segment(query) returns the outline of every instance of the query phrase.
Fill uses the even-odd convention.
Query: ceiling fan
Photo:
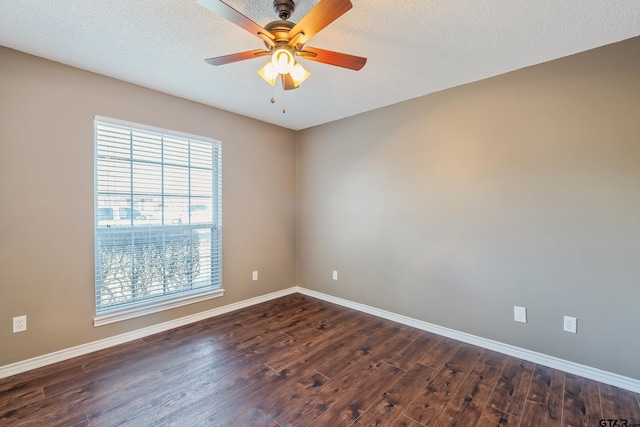
[[[359,71],[366,63],[367,58],[306,46],[306,42],[327,26],[352,8],[350,0],[320,0],[297,24],[288,21],[295,9],[294,0],[273,0],[273,8],[280,19],[269,23],[264,28],[221,0],[197,0],[198,3],[256,36],[264,42],[266,49],[258,49],[206,59],[207,63],[216,66],[264,56],[271,56],[271,61],[258,71],[262,78],[274,86],[279,75],[284,90],[294,89],[311,74],[293,59],[297,56],[312,61]]]

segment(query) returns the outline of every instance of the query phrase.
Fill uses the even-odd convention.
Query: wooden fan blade
[[[298,55],[308,60],[327,64],[354,70],[361,70],[366,63],[367,58],[351,55],[333,51],[310,47],[305,47],[303,51],[298,52]]]
[[[211,65],[217,66],[235,62],[244,60],[251,59],[262,56],[268,55],[271,53],[263,49],[254,50],[248,51],[232,54],[216,57],[205,59],[205,61]]]
[[[301,45],[305,43],[324,28],[349,10],[353,7],[349,0],[320,0],[313,9],[298,22],[289,32],[289,36],[292,44]],[[300,33],[296,39],[293,38]]]
[[[283,74],[281,75],[282,85],[284,89],[285,90],[289,90],[298,88],[290,74]]]
[[[199,4],[242,28],[265,41],[271,46],[275,45],[273,34],[221,0],[196,0]]]

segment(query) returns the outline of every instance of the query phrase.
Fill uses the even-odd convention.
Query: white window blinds
[[[169,298],[189,303],[189,297],[197,297],[221,289],[222,281],[221,198],[221,143],[213,140],[97,116],[94,123],[95,143],[95,279],[96,314],[110,313],[161,302],[164,306]]]

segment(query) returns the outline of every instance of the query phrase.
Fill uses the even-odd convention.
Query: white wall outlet
[[[13,333],[21,332],[27,330],[27,317],[28,316],[25,315],[21,316],[13,317]]]
[[[333,272],[332,278],[337,281],[338,279],[338,273],[335,269]]]
[[[524,307],[514,306],[514,321],[523,323],[527,323],[527,319],[526,308]]]
[[[573,333],[577,333],[577,321],[576,317],[564,316],[564,331]]]
[[[258,279],[258,271],[253,271],[252,275],[252,279],[253,281],[257,281]]]

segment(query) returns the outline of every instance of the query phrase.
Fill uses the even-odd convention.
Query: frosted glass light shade
[[[295,62],[292,53],[288,50],[284,48],[279,48],[274,51],[272,55],[271,63],[275,69],[279,74],[285,74],[290,73],[294,66]]]
[[[275,86],[276,79],[278,75],[278,73],[273,66],[272,62],[268,62],[264,67],[259,70],[258,69],[258,74],[266,81],[270,84],[270,85]]]
[[[297,86],[301,83],[308,77],[312,74],[305,69],[304,69],[301,64],[297,63],[296,62],[290,73],[290,75],[294,81],[295,85]]]

